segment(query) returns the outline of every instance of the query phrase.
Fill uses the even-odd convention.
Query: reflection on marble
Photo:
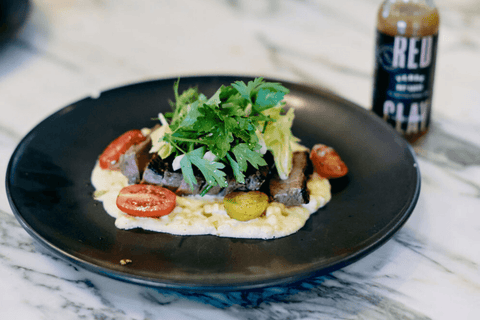
[[[141,287],[94,274],[51,256],[35,244],[13,215],[7,200],[4,183],[0,187],[0,319],[327,319],[477,319],[480,312],[480,123],[480,36],[480,2],[473,0],[437,0],[442,19],[435,87],[433,124],[427,136],[413,146],[418,157],[422,179],[422,191],[414,212],[403,228],[389,241],[370,255],[338,271],[288,286],[241,292],[214,293],[176,292]],[[0,179],[5,179],[5,171],[11,154],[22,137],[44,118],[69,103],[119,85],[158,78],[200,74],[227,74],[260,75],[321,86],[366,108],[370,106],[375,16],[380,0],[350,0],[338,1],[316,0],[233,0],[171,1],[93,0],[87,1],[37,0],[32,2],[29,20],[17,37],[0,45]]]

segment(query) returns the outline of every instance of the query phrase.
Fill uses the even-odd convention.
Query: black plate
[[[91,171],[98,156],[110,141],[131,128],[149,127],[156,123],[153,119],[160,112],[170,111],[169,100],[173,100],[173,84],[176,79],[167,79],[136,84],[104,92],[98,99],[87,98],[64,108],[44,120],[23,139],[12,156],[7,171],[6,183],[9,200],[16,217],[31,236],[51,252],[72,263],[94,272],[125,281],[156,287],[196,290],[229,290],[248,289],[289,283],[333,271],[347,265],[371,252],[391,237],[405,222],[413,211],[420,192],[420,176],[415,156],[410,146],[380,119],[357,105],[317,88],[280,81],[291,90],[287,102],[296,108],[293,132],[307,147],[320,142],[333,146],[343,158],[350,170],[347,177],[333,182],[333,197],[330,203],[312,216],[303,228],[294,235],[274,240],[233,239],[210,236],[179,236],[135,230],[128,231],[116,229],[112,218],[103,209],[103,205],[92,198],[93,188],[90,182]],[[252,78],[223,76],[182,77],[180,91],[195,85],[208,96],[213,94],[220,85],[240,80],[247,81]],[[131,258],[132,263],[123,266],[118,261]]]

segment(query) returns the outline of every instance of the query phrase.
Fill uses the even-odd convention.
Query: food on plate
[[[122,211],[132,216],[147,217],[158,217],[169,214],[174,208],[176,204],[176,194],[165,188],[156,185],[140,184],[133,184],[135,185],[130,185],[121,189],[117,197],[116,202],[117,207]]]
[[[258,218],[263,214],[268,206],[269,201],[268,197],[265,193],[258,191],[235,191],[225,195],[223,202],[227,213],[231,218],[241,221],[245,221],[253,219]]]
[[[289,91],[279,83],[266,82],[261,77],[247,83],[237,81],[228,86],[221,86],[214,95],[208,98],[193,87],[179,94],[177,81],[174,86],[175,102],[171,102],[173,112],[158,115],[159,124],[150,128],[129,131],[113,141],[100,156],[92,174],[92,183],[96,189],[94,197],[103,203],[105,210],[116,219],[115,224],[120,229],[142,228],[148,230],[183,235],[209,234],[227,237],[271,239],[289,235],[302,228],[309,216],[327,203],[331,197],[329,179],[347,174],[346,166],[334,150],[324,145],[315,145],[311,151],[300,143],[291,131],[294,115],[294,109],[285,110],[284,96]]]
[[[322,177],[327,179],[338,178],[345,176],[348,172],[348,168],[334,149],[328,146],[321,144],[316,144],[312,149],[310,156],[316,172]]]
[[[140,130],[130,130],[114,140],[108,146],[99,157],[99,164],[102,169],[114,169],[117,164],[118,166],[118,161],[121,155],[125,153],[129,148],[142,142],[147,139]]]

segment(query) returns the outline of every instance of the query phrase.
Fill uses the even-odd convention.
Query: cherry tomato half
[[[146,217],[158,217],[166,215],[172,212],[176,204],[176,194],[165,188],[156,185],[140,184],[134,184],[123,188],[117,197],[116,204],[121,211],[133,216]]]
[[[344,162],[341,159],[337,152],[332,148],[322,144],[316,144],[312,149],[310,156],[310,160],[311,159],[316,171],[321,177],[329,179],[333,178],[337,178],[347,175],[348,169]]]
[[[120,136],[110,143],[100,156],[99,159],[99,164],[102,169],[111,169],[114,164],[117,163],[121,155],[125,153],[132,145],[138,144],[146,140],[146,137],[142,134],[140,130],[130,130]]]

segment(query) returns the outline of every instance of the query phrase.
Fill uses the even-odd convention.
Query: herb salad
[[[158,115],[163,126],[152,134],[152,151],[157,152],[164,159],[174,153],[176,157],[173,164],[179,165],[185,180],[192,189],[196,181],[192,166],[200,170],[209,186],[203,190],[205,194],[212,186],[227,187],[227,182],[224,167],[229,166],[232,170],[236,180],[242,184],[245,180],[245,172],[249,164],[255,168],[267,165],[263,157],[267,150],[273,154],[277,171],[282,178],[286,178],[291,170],[292,162],[292,147],[297,141],[291,132],[294,114],[292,109],[285,113],[283,98],[290,91],[279,83],[266,82],[260,77],[246,84],[240,81],[219,88],[210,99],[195,88],[190,88],[179,95],[178,90],[179,81],[174,84],[175,102],[171,103],[174,112]],[[169,124],[165,119],[170,119]]]

